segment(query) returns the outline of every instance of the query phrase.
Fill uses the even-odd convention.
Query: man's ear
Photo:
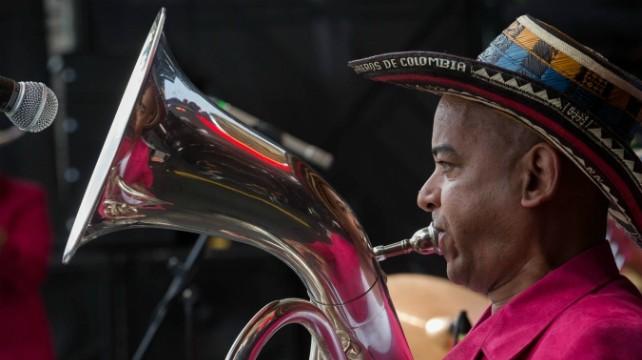
[[[555,149],[546,143],[542,142],[533,146],[522,158],[520,162],[521,178],[521,205],[528,208],[533,208],[547,201],[552,197],[559,186],[559,180],[561,161],[560,156]]]

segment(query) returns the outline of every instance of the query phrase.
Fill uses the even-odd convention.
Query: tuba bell
[[[218,236],[254,246],[277,257],[295,271],[307,289],[309,300],[297,299],[278,300],[265,307],[249,322],[228,353],[228,359],[255,359],[264,343],[282,326],[293,322],[305,326],[313,337],[310,359],[408,359],[412,357],[391,301],[377,259],[410,251],[408,243],[374,252],[365,233],[350,208],[321,176],[298,158],[245,126],[194,87],[177,66],[163,33],[165,10],[161,9],[149,32],[128,83],[78,211],[64,253],[63,262],[67,263],[81,246],[92,239],[111,232],[136,227],[163,228]]]

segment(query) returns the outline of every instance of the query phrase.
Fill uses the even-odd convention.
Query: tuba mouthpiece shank
[[[431,223],[428,227],[423,228],[415,232],[409,239],[405,239],[398,242],[387,245],[377,246],[373,248],[373,253],[376,260],[380,262],[389,258],[414,252],[422,255],[441,254],[438,245],[438,232]]]

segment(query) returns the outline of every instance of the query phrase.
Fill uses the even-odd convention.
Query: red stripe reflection
[[[274,167],[287,172],[290,172],[290,168],[289,164],[279,162],[267,156],[248,145],[230,135],[221,128],[213,121],[201,114],[197,114],[196,116],[201,122],[205,126],[237,148],[251,156],[265,163],[270,166]]]

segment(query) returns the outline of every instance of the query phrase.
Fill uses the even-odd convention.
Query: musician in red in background
[[[13,360],[46,360],[54,358],[49,326],[40,293],[40,287],[46,275],[49,254],[52,235],[47,210],[45,193],[41,188],[34,184],[0,175],[0,359]]]
[[[140,216],[138,210],[145,208],[160,208],[162,202],[155,197],[151,190],[154,180],[153,172],[150,166],[150,159],[155,150],[145,140],[145,133],[159,124],[161,120],[165,118],[165,112],[159,91],[153,80],[148,79],[143,90],[143,94],[135,107],[131,116],[133,120],[129,126],[115,157],[114,165],[111,169],[98,209],[100,215],[104,218],[134,218]]]

